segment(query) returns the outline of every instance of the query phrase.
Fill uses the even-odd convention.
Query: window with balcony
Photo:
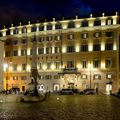
[[[46,54],[51,54],[52,52],[52,47],[47,47],[46,50]]]
[[[22,49],[21,52],[21,56],[23,56],[27,55],[27,49]]]
[[[13,56],[18,56],[18,50],[13,50]]]
[[[44,54],[44,48],[38,48],[38,52],[39,56],[40,54]]]
[[[93,51],[100,51],[101,49],[101,45],[99,44],[94,44],[93,47]]]
[[[85,59],[83,59],[81,65],[82,63],[82,68],[87,68],[88,65],[88,61]]]
[[[97,59],[96,59],[94,60],[93,61],[93,68],[100,68],[101,64],[101,61]]]
[[[74,46],[68,46],[67,48],[67,52],[70,53],[75,51],[75,50]]]
[[[112,66],[112,59],[106,59],[105,62],[105,67],[107,68],[111,68]]]
[[[113,44],[111,43],[106,43],[105,46],[105,50],[113,50]]]
[[[83,52],[87,52],[88,50],[88,45],[81,45],[81,51]]]

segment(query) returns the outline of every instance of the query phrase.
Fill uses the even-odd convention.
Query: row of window
[[[56,61],[54,64],[54,68],[53,65],[52,67],[53,63],[49,61],[45,64],[43,63],[39,63],[38,66],[39,71],[40,70],[44,69],[44,66],[46,70],[47,69],[51,70],[53,66],[54,69],[60,69],[61,67],[61,62],[60,61]],[[97,59],[95,59],[91,62],[93,63],[93,68],[100,68],[101,66],[101,60]],[[113,59],[109,58],[105,60],[105,68],[112,68],[113,64],[112,60]],[[65,68],[75,68],[76,67],[75,62],[76,61],[67,61]],[[88,63],[87,59],[82,59],[81,63],[81,67],[84,68],[88,68],[89,66],[88,67]],[[27,69],[26,64],[22,64],[21,69],[22,71],[26,71],[26,67]],[[17,64],[13,64],[13,71],[17,71],[18,64],[17,66]]]
[[[27,80],[27,76],[21,76],[21,80]],[[12,79],[14,80],[18,80],[18,76],[13,76]],[[6,76],[6,80],[10,80],[10,77],[8,76]]]
[[[53,36],[50,35],[46,37],[43,36],[39,38],[39,42],[46,41],[52,41],[53,39],[54,38],[54,40],[58,40],[58,41],[62,39],[62,36],[60,35],[56,35],[58,36],[53,37]],[[13,40],[12,42],[9,40],[7,40],[6,43],[6,45],[11,45],[9,44],[17,45],[18,44],[18,40]],[[74,34],[68,34],[67,37],[68,41],[69,40],[75,39],[75,38]],[[88,33],[84,33],[82,34],[81,35],[82,40],[83,39],[87,39],[89,37]],[[100,37],[101,37],[101,33],[99,32],[95,32],[93,35],[93,37],[97,38]],[[111,31],[107,32],[105,34],[106,37],[112,37],[113,36],[113,32]],[[27,41],[25,38],[21,40],[21,42],[22,44],[26,44],[27,42]],[[31,42],[33,42],[33,38],[32,37]]]
[[[51,30],[53,30],[53,25],[50,23],[48,23],[47,26],[45,26],[42,24],[39,26],[38,31]],[[89,25],[89,21],[88,20],[84,20],[80,23],[82,24],[78,24],[82,26],[79,27],[88,27]],[[69,23],[68,21],[67,28],[75,28],[76,26],[74,21],[70,21]],[[59,22],[58,21],[55,25],[55,29],[57,30],[58,29],[63,29],[62,26],[63,25]],[[106,25],[112,25],[113,24],[113,20],[110,16],[110,18],[106,19]],[[100,26],[101,24],[101,20],[100,19],[96,19],[96,21],[95,19],[93,25],[96,26]],[[33,25],[31,29],[31,32],[36,32],[37,30],[37,26],[35,25]],[[26,33],[27,31],[26,27],[23,27],[22,29],[22,33]],[[15,28],[13,32],[14,34],[18,34],[18,28]]]
[[[45,48],[38,48],[38,55],[43,54],[45,54],[45,50],[46,50],[46,54],[52,54],[52,47],[49,47]],[[80,46],[80,51],[82,52],[86,52],[90,50],[88,50],[88,46],[89,45],[85,44]],[[113,44],[111,43],[106,43],[105,46],[105,50],[113,50]],[[99,44],[94,44],[93,47],[93,51],[101,51],[101,45]],[[68,53],[75,52],[75,46],[67,46],[67,51]],[[56,54],[57,53],[61,53],[61,47],[54,47],[54,53]],[[27,49],[22,49],[21,52],[21,56],[23,56],[27,55]],[[11,55],[11,51],[5,51],[5,57],[10,57]],[[18,50],[13,50],[13,56],[18,56]],[[32,49],[30,49],[30,55],[32,55]]]

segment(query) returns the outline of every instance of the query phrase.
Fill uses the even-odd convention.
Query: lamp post
[[[92,78],[91,73],[91,61],[90,63],[90,67],[89,65],[90,71],[90,90],[91,88],[91,76]]]
[[[7,62],[6,64],[5,62],[4,67],[6,71],[6,90],[8,90],[8,67],[9,67]]]

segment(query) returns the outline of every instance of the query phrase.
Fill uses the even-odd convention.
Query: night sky
[[[59,20],[63,17],[66,19],[71,18],[75,18],[76,14],[77,15],[80,17],[89,17],[89,14],[92,13],[94,17],[95,16],[101,16],[104,11],[106,15],[114,15],[116,11],[120,12],[120,0],[1,0],[0,3],[0,27],[4,25],[9,26],[10,26],[12,22],[15,25],[19,25],[19,22],[22,22],[22,24],[26,24],[29,20],[33,23],[37,21],[37,20],[42,21],[44,21],[45,17],[48,21],[51,21],[54,16],[57,19],[55,20]]]

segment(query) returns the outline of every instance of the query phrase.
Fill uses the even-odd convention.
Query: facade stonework
[[[28,84],[30,81],[30,72],[31,68],[32,60],[32,47],[34,36],[36,36],[37,48],[36,47],[37,55],[37,64],[39,75],[38,81],[40,89],[48,90],[53,91],[58,91],[64,88],[78,89],[79,91],[83,90],[87,88],[94,89],[98,88],[99,91],[103,93],[116,92],[120,86],[119,77],[119,52],[120,26],[118,22],[119,17],[116,12],[116,15],[112,16],[105,16],[94,18],[90,14],[90,18],[80,19],[76,16],[76,19],[69,20],[55,21],[54,17],[52,22],[48,22],[31,24],[29,21],[28,25],[24,25],[14,26],[13,27],[13,23],[10,28],[5,28],[0,31],[2,35],[0,39],[5,41],[4,50],[4,63],[8,65],[8,68],[4,68],[4,89],[14,89],[18,88],[20,91],[24,91],[28,88]]]

